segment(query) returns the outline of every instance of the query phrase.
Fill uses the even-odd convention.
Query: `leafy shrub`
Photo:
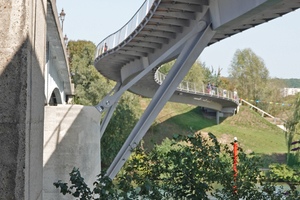
[[[114,182],[102,172],[94,184],[94,189],[91,191],[85,183],[78,170],[74,169],[70,174],[70,180],[72,185],[68,187],[67,183],[58,182],[53,184],[60,189],[62,194],[70,194],[81,199],[160,199],[209,199],[209,193],[217,199],[248,199],[252,200],[263,199],[282,199],[284,196],[287,199],[300,199],[299,192],[294,190],[286,191],[276,189],[275,185],[266,177],[262,177],[259,168],[261,163],[260,158],[254,155],[248,156],[239,148],[237,169],[238,171],[236,183],[233,178],[232,157],[233,153],[228,146],[221,146],[214,135],[209,132],[209,138],[202,137],[201,134],[184,136],[176,135],[173,141],[168,141],[163,145],[171,147],[166,151],[166,147],[162,148],[156,145],[152,151],[147,152],[138,147],[134,151],[135,156],[128,160],[122,170],[122,174],[119,174]],[[223,187],[212,192],[214,183],[218,183]],[[237,186],[235,191],[232,187]]]

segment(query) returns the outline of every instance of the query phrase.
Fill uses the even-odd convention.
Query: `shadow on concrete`
[[[68,183],[70,178],[69,174],[74,167],[79,169],[87,184],[92,188],[92,183],[96,180],[96,176],[100,173],[100,125],[101,114],[93,107],[77,105],[60,105],[56,106],[46,106],[45,109],[44,154],[44,194],[43,199],[74,199],[69,196],[63,196],[53,184],[59,180]]]
[[[55,127],[53,132],[49,136],[46,140],[44,137],[44,142],[43,149],[49,144],[50,140],[54,139],[52,138],[55,137],[56,137],[56,145],[60,144],[59,143],[59,139],[58,141],[60,130],[61,132],[61,125],[70,111],[72,109],[73,105],[71,105],[64,114],[64,115],[56,127]]]
[[[0,69],[0,91],[1,96],[0,107],[0,142],[1,146],[0,151],[0,199],[24,199],[24,191],[30,193],[34,192],[37,196],[41,194],[42,179],[38,176],[42,175],[42,142],[44,99],[44,80],[35,50],[31,45],[32,41],[27,37],[14,55],[9,55],[13,48],[11,44],[6,44],[2,41],[4,45],[11,48],[2,48],[1,62]],[[27,188],[25,188],[25,174],[28,182],[31,179],[31,184],[27,183]],[[31,189],[30,184],[35,189]],[[28,192],[28,187],[32,191]]]

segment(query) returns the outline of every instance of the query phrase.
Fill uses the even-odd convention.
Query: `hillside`
[[[258,153],[282,153],[286,152],[285,138],[283,131],[263,118],[258,114],[246,107],[241,107],[240,112],[236,115],[223,120],[219,125],[216,125],[215,119],[208,119],[203,116],[201,108],[191,105],[168,102],[164,108],[157,117],[156,121],[152,126],[144,138],[144,148],[151,149],[153,145],[150,140],[154,140],[159,145],[165,137],[172,138],[173,133],[182,134],[188,134],[198,132],[206,133],[210,132],[217,136],[220,142],[229,144],[233,141],[233,137],[237,137],[240,145],[247,152],[254,151]],[[142,109],[145,109],[151,100],[143,98],[141,101]]]

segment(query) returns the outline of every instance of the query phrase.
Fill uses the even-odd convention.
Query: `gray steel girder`
[[[131,150],[135,148],[147,131],[161,110],[167,102],[174,92],[179,84],[183,79],[188,72],[191,67],[202,51],[207,45],[215,33],[209,25],[205,30],[192,35],[186,42],[184,47],[172,68],[171,69],[162,85],[158,89],[149,105],[136,125],[129,136],[116,157],[106,173],[111,179],[113,179],[131,154]]]

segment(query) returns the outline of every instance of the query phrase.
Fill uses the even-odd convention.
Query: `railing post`
[[[128,34],[127,36],[128,32],[129,22],[126,26],[126,28],[124,38],[123,40],[125,40],[126,37],[127,39]]]
[[[113,43],[111,49],[115,47],[116,35],[115,33],[113,40]]]
[[[159,75],[160,79],[160,83],[162,84],[163,80],[162,74],[160,73],[159,72],[160,77]]]
[[[189,93],[189,88],[188,83],[187,81],[187,90]]]
[[[147,13],[149,10],[149,2],[151,1],[148,0],[147,3]]]
[[[136,22],[135,29],[139,24],[139,18],[138,14],[140,13],[137,13],[136,16]]]
[[[203,95],[204,93],[204,84],[202,84],[203,90]]]

